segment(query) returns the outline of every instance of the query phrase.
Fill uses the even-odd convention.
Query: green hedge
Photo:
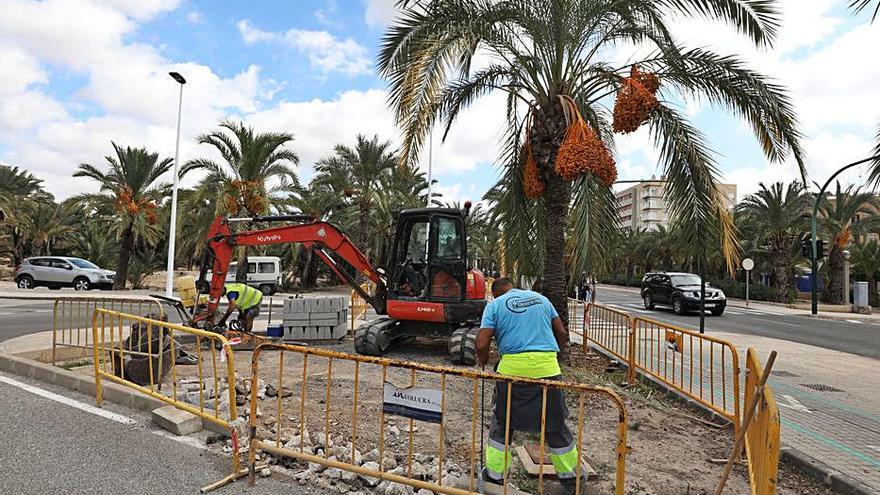
[[[773,287],[757,284],[750,284],[749,289],[749,300],[791,303],[795,301],[796,297],[796,289],[790,288],[787,294],[782,294]],[[745,299],[745,283],[726,279],[712,284],[723,290],[727,297],[741,299]]]

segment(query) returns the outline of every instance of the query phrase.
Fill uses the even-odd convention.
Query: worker
[[[556,310],[546,297],[533,291],[515,289],[510,279],[500,278],[494,281],[491,288],[494,299],[485,308],[476,345],[479,366],[485,366],[488,360],[491,341],[494,336],[501,357],[494,370],[500,374],[537,379],[557,380],[562,377],[556,354],[566,345],[566,331]],[[511,459],[510,448],[515,431],[540,432],[543,395],[543,386],[531,384],[513,384],[511,388],[509,436],[506,450],[505,443],[508,383],[497,381],[493,395],[494,409],[490,425],[483,477],[486,482],[501,484]],[[545,439],[557,477],[569,493],[575,493],[578,458],[578,453],[573,436],[565,422],[568,412],[562,390],[558,388],[547,388]]]
[[[222,293],[227,299],[228,303],[228,307],[221,321],[220,325],[224,324],[234,310],[239,309],[238,319],[241,324],[244,331],[249,333],[252,332],[254,319],[259,315],[263,295],[261,291],[242,283],[230,283],[224,285]]]

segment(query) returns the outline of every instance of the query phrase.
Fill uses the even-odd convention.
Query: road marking
[[[14,313],[8,312],[0,312],[0,315],[11,315]]]
[[[862,324],[863,322],[859,320],[848,319],[844,321],[856,324]]]
[[[0,381],[23,390],[68,406],[89,413],[123,424],[130,425],[137,424],[136,420],[126,416],[102,409],[86,403],[10,378],[0,375]],[[207,446],[196,438],[188,436],[178,436],[162,430],[148,430],[155,435],[175,441],[179,443],[204,450],[208,450]]]
[[[81,402],[16,380],[0,375],[0,382],[2,382],[39,396],[49,399],[76,409],[103,417],[122,424],[136,424],[134,419]]]
[[[788,401],[788,404],[780,401],[778,404],[780,406],[792,409],[800,412],[811,413],[813,412],[803,405],[795,398],[791,395],[782,395],[782,399],[783,398]]]

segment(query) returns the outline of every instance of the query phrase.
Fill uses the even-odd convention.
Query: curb
[[[95,377],[76,373],[44,363],[16,355],[0,355],[0,370],[21,376],[52,384],[94,397],[96,393]],[[103,399],[109,402],[140,411],[149,412],[155,409],[170,405],[160,400],[140,393],[132,389],[107,380],[102,380]],[[202,419],[203,428],[218,433],[225,434],[229,432],[209,421]]]
[[[784,445],[780,450],[780,458],[790,463],[803,472],[820,481],[831,488],[834,492],[843,495],[871,495],[875,493],[872,488],[857,480],[832,468],[826,464],[800,451]]]

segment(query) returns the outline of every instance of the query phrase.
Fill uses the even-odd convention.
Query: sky
[[[386,83],[375,72],[375,57],[384,31],[395,16],[394,0],[266,0],[248,2],[217,0],[0,0],[0,162],[32,171],[58,199],[96,189],[94,183],[70,177],[80,162],[102,165],[112,143],[146,147],[165,157],[174,153],[179,87],[167,74],[176,70],[187,78],[183,94],[181,162],[198,157],[214,157],[210,148],[196,144],[196,135],[211,130],[224,118],[241,119],[259,131],[287,131],[295,135],[291,148],[302,158],[297,170],[303,182],[311,177],[313,164],[339,143],[353,144],[358,133],[400,143],[386,98]],[[693,19],[674,22],[674,33],[685,46],[711,48],[722,54],[737,54],[790,90],[798,111],[811,180],[823,181],[841,165],[868,155],[880,117],[880,23],[871,25],[867,14],[854,18],[845,8],[847,0],[781,0],[782,28],[773,48],[758,50],[727,26]],[[504,99],[500,94],[481,98],[461,116],[444,143],[437,132],[433,150],[433,174],[446,201],[479,199],[498,178],[497,158],[504,121]],[[800,176],[793,162],[767,163],[746,124],[735,115],[700,101],[675,101],[708,137],[724,181],[738,185],[739,197],[757,190],[759,182],[790,181]],[[644,129],[617,140],[617,162],[621,179],[646,179],[659,174],[656,152]],[[607,57],[623,60],[633,54],[630,47],[621,47]],[[862,172],[857,169],[843,179],[856,182]],[[190,186],[198,177],[191,176],[183,183]]]

